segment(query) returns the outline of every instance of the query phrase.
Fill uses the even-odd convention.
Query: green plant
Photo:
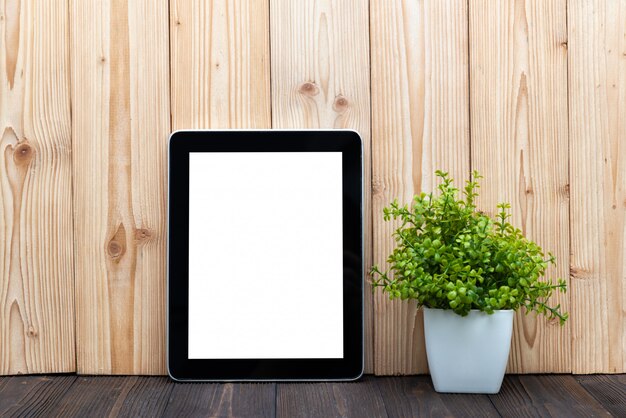
[[[458,192],[447,172],[436,171],[436,175],[441,179],[438,196],[423,193],[414,197],[411,207],[398,204],[397,200],[383,210],[385,220],[400,219],[402,223],[393,234],[397,244],[387,261],[391,267],[385,273],[375,266],[371,270],[374,288],[381,287],[391,298],[416,299],[419,305],[431,308],[450,309],[463,317],[473,308],[490,314],[496,310],[525,308],[527,313],[531,311],[558,319],[562,325],[569,315],[560,311],[560,304],[552,308],[545,303],[554,290],[566,291],[566,282],[560,278],[555,285],[551,280],[541,281],[549,264],[555,264],[555,258],[549,253],[545,256],[540,246],[524,237],[521,231],[508,222],[510,205],[505,203],[498,204],[499,214],[495,220],[478,211],[475,204],[480,176],[478,172],[473,172],[473,181],[467,181],[464,190],[464,199],[458,199]]]

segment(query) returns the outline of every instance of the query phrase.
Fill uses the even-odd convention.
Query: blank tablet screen
[[[342,231],[342,152],[190,152],[189,157],[189,292],[188,359],[214,359],[343,358],[343,254]]]

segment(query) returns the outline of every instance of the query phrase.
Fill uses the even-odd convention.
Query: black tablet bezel
[[[344,130],[280,130],[258,131],[252,130],[198,131],[176,131],[170,137],[169,148],[168,271],[167,366],[169,375],[175,380],[186,381],[332,380],[356,380],[363,374],[363,257],[362,220],[363,172],[362,141],[356,131]],[[189,207],[189,156],[190,152],[342,152],[343,228],[344,273],[343,292],[343,303],[344,357],[339,359],[188,359],[188,337]]]

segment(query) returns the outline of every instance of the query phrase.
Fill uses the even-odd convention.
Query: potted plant
[[[436,171],[441,181],[438,196],[423,193],[414,197],[412,204],[402,206],[396,200],[383,211],[385,220],[400,219],[402,224],[393,233],[397,246],[388,258],[389,270],[383,271],[376,266],[372,268],[373,286],[382,288],[391,298],[414,299],[424,310],[424,327],[428,363],[435,390],[439,392],[478,393],[498,393],[502,382],[509,354],[514,312],[520,308],[560,320],[561,326],[567,318],[567,313],[560,312],[560,305],[552,307],[545,303],[554,290],[566,291],[566,282],[560,279],[555,285],[551,280],[541,280],[549,264],[555,264],[555,258],[549,253],[545,256],[540,246],[524,237],[521,231],[508,223],[510,204],[500,203],[498,218],[493,219],[477,210],[475,203],[480,175],[474,171],[472,180],[466,182],[463,199],[458,199],[458,192],[447,172]]]

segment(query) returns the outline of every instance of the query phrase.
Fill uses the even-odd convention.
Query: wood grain
[[[172,381],[167,377],[133,377],[125,377],[124,387],[120,395],[115,401],[113,408],[111,409],[110,416],[147,417],[153,417],[162,416],[167,406],[170,395],[174,388]]]
[[[171,67],[172,81],[171,99],[172,107],[172,129],[213,128],[269,128],[271,124],[270,114],[269,31],[269,0],[250,1],[238,0],[170,0]]]
[[[493,217],[497,212],[497,202],[511,202],[511,222],[528,237],[556,256],[558,265],[548,270],[546,276],[553,279],[569,277],[568,227],[569,185],[567,157],[568,151],[567,100],[567,36],[565,0],[547,2],[525,1],[493,3],[487,0],[471,0],[469,4],[471,52],[470,68],[472,153],[472,167],[485,176],[478,201],[479,208]],[[508,371],[515,373],[530,373],[543,371],[570,372],[570,326],[560,327],[557,321],[549,322],[532,314],[527,316],[521,311],[516,314]],[[564,311],[570,310],[569,294],[557,294],[549,300],[552,305],[560,304]]]
[[[590,375],[588,376],[577,376],[576,379],[601,405],[616,417],[626,417],[626,375],[613,375],[609,376],[603,375]]]
[[[610,413],[601,405],[571,376],[564,375],[536,376],[507,376],[503,383],[500,393],[496,395],[489,395],[492,402],[502,416],[513,416],[560,417],[564,418],[577,417],[611,417]]]
[[[47,416],[53,407],[63,396],[73,384],[77,377],[73,375],[66,376],[16,376],[3,378],[5,382],[0,383],[0,416],[5,417],[30,416]]]
[[[58,0],[43,2],[32,0],[0,0],[0,374],[67,372],[75,370],[73,284],[73,248],[71,184],[71,150],[69,60],[69,23],[67,2]]]
[[[416,193],[433,190],[435,185],[434,170],[439,169],[448,171],[460,183],[469,177],[469,116],[467,3],[459,0],[409,2],[398,0],[373,0],[371,4],[372,144],[372,189],[374,261],[382,267],[393,248],[392,232],[394,225],[383,222],[382,209],[395,198],[402,202],[409,202]],[[423,338],[422,311],[417,312],[414,303],[405,303],[398,300],[390,302],[385,294],[377,292],[374,298],[374,346],[376,374],[402,374],[427,372],[427,366]]]
[[[393,246],[391,223],[383,223],[381,209],[395,198],[408,202],[416,192],[433,190],[435,168],[450,171],[459,182],[468,178],[471,167],[486,175],[479,205],[492,215],[497,201],[512,201],[515,225],[557,257],[558,265],[547,274],[570,280],[570,293],[553,297],[572,315],[566,327],[521,313],[516,319],[509,372],[617,373],[626,371],[626,101],[626,0],[577,0],[493,2],[486,0],[358,0],[302,2],[283,0],[170,0],[166,2],[97,0],[0,0],[0,374],[60,372],[164,374],[166,147],[169,128],[354,128],[364,138],[366,167],[365,265],[383,265]],[[421,314],[412,303],[391,302],[381,293],[370,294],[366,283],[366,371],[381,374],[426,373]]]
[[[443,416],[450,417],[477,416],[484,417],[496,417],[500,416],[486,395],[451,394],[435,393],[430,376],[417,376],[415,377],[388,377],[376,379],[376,383],[382,395],[389,417],[439,417]]]
[[[252,417],[267,418],[276,416],[276,384],[270,383],[248,384],[235,384],[231,383],[221,384],[176,384],[169,399],[167,407],[162,417],[200,416],[223,417]]]
[[[364,0],[297,2],[286,0],[270,0],[271,20],[272,128],[347,128],[356,130],[363,140],[364,156],[364,199],[363,214],[365,271],[369,271],[372,261],[371,211],[370,185],[371,171],[369,40],[368,1]],[[365,373],[373,372],[373,302],[368,280],[366,278],[364,296],[365,328]]]
[[[79,372],[93,374],[159,374],[165,372],[165,258],[166,150],[169,122],[168,9],[166,2],[155,5],[148,1],[129,2],[115,1],[72,1],[72,71],[74,195],[76,254],[76,298],[77,360]]]
[[[294,418],[299,417],[307,418],[348,417],[387,417],[383,399],[376,385],[376,378],[367,376],[357,382],[337,383],[308,383],[278,384],[276,398],[276,417]]]
[[[572,368],[575,373],[626,372],[626,117],[626,7],[626,1],[583,1],[575,0],[568,3],[569,58],[569,108],[571,193],[572,203],[570,215],[571,232]]]
[[[5,416],[110,416],[129,417],[193,416],[292,417],[359,417],[381,416],[385,417],[498,416],[512,417],[549,416],[581,417],[606,416],[610,413],[617,417],[624,417],[626,375],[578,376],[554,375],[532,376],[506,376],[500,393],[495,395],[443,394],[435,392],[428,376],[402,377],[365,377],[356,382],[249,384],[218,383],[206,384],[180,384],[163,377],[79,377],[66,376],[38,376],[0,377],[0,415]]]
[[[114,377],[108,376],[92,377],[83,377],[79,376],[71,387],[57,400],[45,410],[45,416],[52,417],[97,417],[108,416],[112,417],[121,416],[162,416],[166,406],[169,394],[173,389],[166,378],[150,378],[133,376],[129,377]]]

